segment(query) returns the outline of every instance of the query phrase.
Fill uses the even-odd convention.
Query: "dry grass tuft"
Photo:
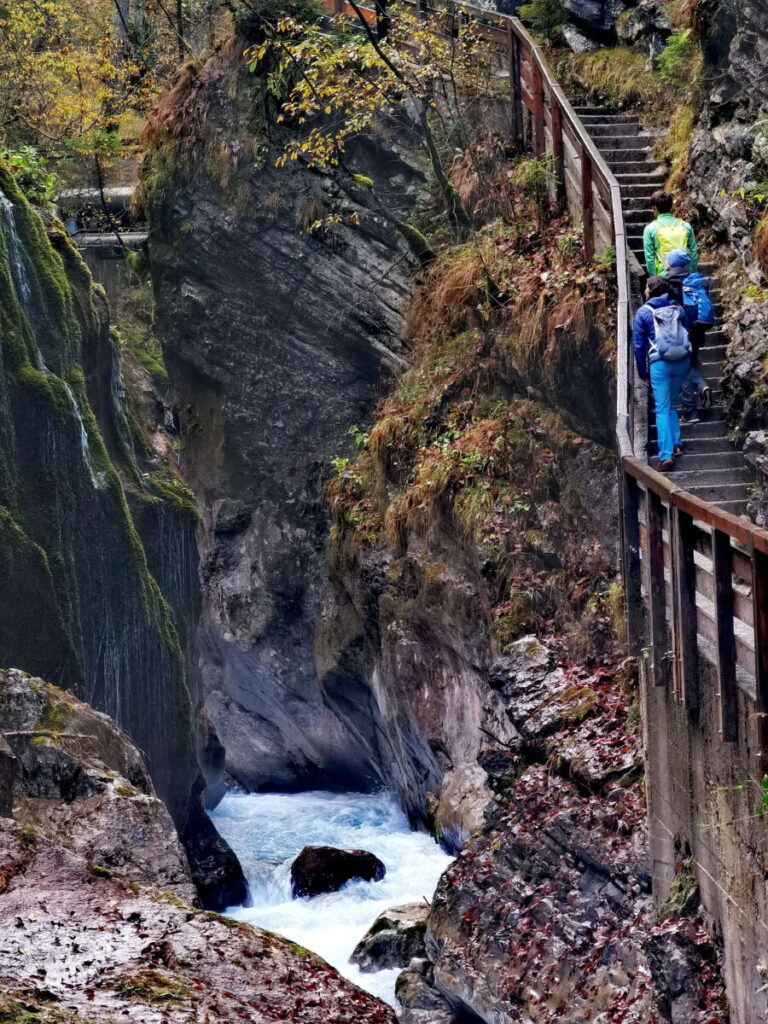
[[[627,47],[619,46],[581,55],[569,55],[562,61],[576,80],[590,93],[620,109],[636,105],[646,107],[658,106],[664,99],[664,90],[657,76],[647,69],[645,56]]]
[[[764,273],[768,274],[768,212],[761,217],[756,226],[753,233],[753,249],[756,256]]]
[[[666,163],[669,169],[669,176],[666,186],[667,190],[677,194],[684,188],[689,165],[689,152],[696,121],[696,108],[691,104],[681,104],[676,108],[671,120],[668,133],[660,137],[654,150],[656,157]]]
[[[670,25],[677,29],[692,29],[697,35],[702,27],[703,12],[702,7],[702,0],[673,0],[668,9]]]

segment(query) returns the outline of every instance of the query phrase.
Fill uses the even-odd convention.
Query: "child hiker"
[[[663,277],[655,276],[649,279],[646,288],[646,303],[636,312],[633,329],[633,345],[639,377],[650,381],[654,396],[658,443],[659,470],[666,471],[674,468],[675,458],[683,454],[679,419],[674,404],[690,368],[691,347],[684,321],[685,315],[682,305],[672,301],[668,294],[668,283]]]

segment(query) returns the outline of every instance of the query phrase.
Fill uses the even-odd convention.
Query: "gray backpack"
[[[653,316],[654,330],[655,337],[650,346],[650,357],[656,356],[665,361],[673,362],[681,360],[691,355],[692,349],[686,328],[680,320],[684,310],[675,304],[659,308],[648,306]]]

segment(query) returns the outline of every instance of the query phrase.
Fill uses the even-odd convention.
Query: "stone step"
[[[574,106],[574,110],[580,117],[582,114],[591,115],[604,115],[611,116],[615,113],[611,108],[590,106]]]
[[[622,179],[614,172],[620,185],[622,197],[622,201],[625,202],[630,199],[636,199],[642,201],[650,209],[650,199],[657,186]]]
[[[658,161],[649,160],[644,150],[623,150],[603,153],[612,172],[620,183],[627,174],[640,181],[644,180],[644,175],[653,175],[664,178],[659,171]]]
[[[727,438],[727,424],[720,408],[714,407],[698,413],[701,418],[699,424],[689,424],[681,423],[681,430],[684,438],[694,436],[704,438]],[[649,431],[649,438],[655,440],[656,432],[655,418],[651,412],[651,423]]]
[[[679,461],[680,469],[675,468],[674,475],[676,483],[689,489],[697,488],[745,485],[752,481],[752,474],[742,463],[741,468],[730,468],[722,469],[705,467],[689,469],[684,465],[688,457],[684,456]]]
[[[719,345],[712,345],[714,346],[700,348],[699,353],[702,366],[716,366],[721,369],[725,353],[725,346]]]
[[[624,199],[623,204],[625,219],[642,219],[644,223],[650,223],[653,219],[653,215],[648,200],[644,197],[632,198]]]
[[[686,484],[685,489],[702,500],[722,507],[725,503],[738,502],[746,506],[750,494],[749,485],[745,484],[701,485],[694,486]],[[673,471],[668,475],[668,479],[677,481],[677,471]]]
[[[656,141],[656,137],[640,132],[635,133],[609,134],[597,135],[594,140],[600,152],[630,150],[639,150],[649,153]]]
[[[580,117],[585,124],[600,123],[638,123],[639,119],[638,115],[630,113],[612,113],[604,110],[594,113],[579,113]],[[578,114],[580,108],[574,108]]]
[[[744,462],[742,454],[735,450],[705,453],[698,450],[686,449],[685,454],[679,460],[680,469],[689,472],[702,472],[710,470],[723,470],[732,469],[743,472]]]
[[[721,346],[727,343],[727,339],[725,333],[721,330],[713,330],[711,331],[707,331],[704,337],[703,347]]]
[[[634,132],[640,133],[642,131],[637,118],[622,120],[618,117],[614,119],[608,120],[594,116],[589,116],[581,119],[588,129],[591,136],[596,140],[610,136],[625,135]]]
[[[664,185],[664,176],[657,171],[639,173],[635,172],[629,172],[613,169],[614,176],[620,186],[623,186],[622,191],[624,195],[645,195],[653,192]]]
[[[722,455],[735,455],[740,461],[743,466],[743,455],[731,447],[726,436],[706,438],[695,433],[695,428],[691,428],[682,432],[683,441],[686,453],[685,458],[687,459],[691,456],[711,457],[716,458]]]

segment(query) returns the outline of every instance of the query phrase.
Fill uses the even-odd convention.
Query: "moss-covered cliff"
[[[151,573],[129,509],[122,481],[104,439],[112,423],[117,438],[123,413],[113,391],[102,386],[105,369],[108,380],[118,374],[105,302],[60,226],[44,224],[19,191],[12,176],[0,164],[0,328],[2,335],[0,374],[0,563],[4,585],[0,594],[0,662],[56,680],[116,719],[146,753],[155,784],[181,826],[185,823],[195,770],[190,700],[178,636],[169,607]],[[135,499],[155,508],[161,499],[137,486]],[[126,451],[125,477],[137,476]]]

